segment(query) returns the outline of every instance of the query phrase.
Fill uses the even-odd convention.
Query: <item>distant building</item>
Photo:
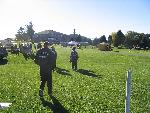
[[[68,42],[67,43],[71,41],[76,41],[76,38],[80,35],[76,34],[75,33],[75,28],[74,30],[74,34],[71,34],[69,35],[54,31],[55,30],[47,30],[37,33],[35,33],[33,40],[35,42],[40,42],[49,41],[51,43],[60,44],[60,43],[64,45],[63,41],[64,42]],[[87,43],[90,39],[86,37],[82,36],[81,35],[81,40],[82,44],[86,45]],[[66,46],[66,43],[65,44]]]
[[[49,41],[51,43],[57,43],[63,41],[64,40],[68,41],[66,39],[66,37],[69,37],[67,35],[62,33],[51,30],[46,30],[35,34],[34,39],[32,39],[36,42],[40,42],[43,41],[41,42],[45,41]]]
[[[69,43],[68,41],[68,45],[71,46],[76,46],[80,43],[74,41],[70,41]]]

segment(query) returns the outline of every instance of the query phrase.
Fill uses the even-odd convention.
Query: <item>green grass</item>
[[[38,66],[31,60],[25,61],[22,55],[18,56],[14,55],[9,55],[7,59],[8,59],[8,63],[5,65],[0,65],[0,102],[11,102],[12,104],[10,108],[0,110],[0,112],[7,113],[53,113],[51,112],[58,113],[59,110],[52,109],[58,107],[62,110],[67,110],[71,113],[124,113],[125,105],[125,96],[126,76],[127,70],[130,69],[132,70],[132,80],[131,103],[131,113],[150,113],[150,51],[142,51],[122,49],[116,51],[120,52],[110,51],[106,52],[88,48],[78,50],[79,56],[78,69],[80,70],[77,72],[71,70],[71,65],[69,62],[69,57],[71,48],[63,48],[57,45],[56,49],[58,54],[57,66],[62,70],[66,70],[66,73],[59,72],[61,73],[53,72],[53,94],[57,101],[56,103],[52,101],[50,97],[47,94],[47,87],[45,87],[45,100],[49,102],[49,105],[53,104],[53,107],[44,107],[38,96],[39,87],[40,83],[39,70]]]

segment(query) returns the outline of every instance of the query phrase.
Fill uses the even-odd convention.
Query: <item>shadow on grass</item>
[[[69,111],[63,107],[61,103],[53,96],[51,96],[51,98],[53,102],[53,105],[52,103],[47,101],[43,98],[39,99],[41,100],[44,107],[46,107],[50,108],[53,112],[54,113],[69,113]]]
[[[68,70],[57,67],[56,70],[56,72],[62,75],[65,75],[72,76],[69,72]]]
[[[100,77],[100,76],[95,74],[94,71],[87,70],[83,69],[78,69],[77,72],[81,73],[81,74],[93,77]]]
[[[7,64],[8,60],[6,59],[0,59],[0,65],[3,65]]]

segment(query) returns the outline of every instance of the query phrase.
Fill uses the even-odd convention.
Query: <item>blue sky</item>
[[[0,0],[0,15],[1,13],[0,22],[0,39],[10,38],[14,38],[16,33],[20,26],[24,27],[27,24],[31,21],[33,22],[35,32],[37,32],[50,29],[67,34],[73,33],[73,29],[76,28],[76,33],[91,38],[99,37],[103,35],[107,36],[113,32],[116,32],[121,29],[124,34],[130,30],[142,33],[150,33],[150,14],[149,16],[150,8],[150,0]]]

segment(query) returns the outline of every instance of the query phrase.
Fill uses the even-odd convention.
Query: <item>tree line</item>
[[[34,31],[32,22],[29,22],[29,25],[25,25],[25,27],[20,27],[17,32],[15,36],[16,36],[15,40],[22,41],[29,41],[36,42],[44,40],[53,39],[54,43],[57,42],[58,45],[60,41],[61,42],[67,42],[71,41],[82,42],[89,42],[87,43],[92,44],[92,40],[89,38],[82,36],[79,34],[74,34],[76,35],[72,34],[68,35],[58,32],[51,30],[46,30],[38,33],[34,33],[36,32]]]
[[[16,36],[15,40],[22,41],[32,41],[34,36],[34,32],[36,31],[34,31],[32,22],[28,22],[30,23],[27,25],[24,26],[26,27],[20,27],[19,30],[18,30],[16,35],[14,36]]]
[[[102,37],[96,38],[92,40],[89,38],[76,34],[75,38],[73,35],[69,35],[70,39],[67,40],[70,41],[75,41],[80,42],[84,41],[85,42],[89,42],[89,44],[94,46],[98,45],[98,44],[103,42],[108,43],[115,47],[119,47],[119,46],[123,47],[122,46],[130,49],[133,48],[141,48],[145,49],[150,48],[150,34],[139,33],[134,31],[129,31],[124,35],[121,30],[116,31],[118,32],[112,32],[112,34],[108,36],[107,40],[105,35],[100,36]],[[18,31],[17,32],[16,36],[16,40],[21,41],[35,41],[33,40],[35,35],[34,32],[35,34],[35,32],[33,28],[33,26],[32,22],[28,22],[30,23],[24,27],[20,27]],[[62,39],[64,38],[62,37],[61,37]],[[53,38],[55,38],[54,36]]]
[[[150,34],[138,33],[139,32],[129,31],[124,35],[121,30],[118,30],[118,32],[112,32],[112,34],[108,36],[108,37],[107,41],[105,36],[106,35],[104,35],[99,38],[95,38],[93,41],[93,45],[95,46],[100,43],[105,42],[110,44],[114,46],[115,47],[123,46],[130,49],[133,48],[137,48],[142,49],[140,48],[146,49],[150,48]]]

